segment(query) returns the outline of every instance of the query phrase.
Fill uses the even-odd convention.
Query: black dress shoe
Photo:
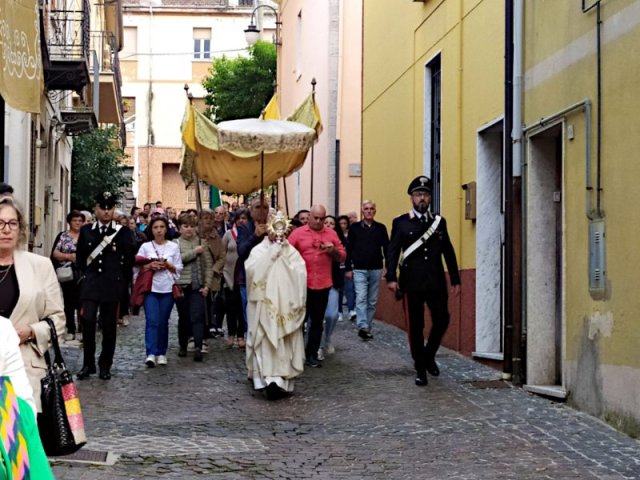
[[[440,371],[438,366],[434,359],[432,360],[427,363],[426,369],[429,374],[433,376],[438,376],[440,375]]]
[[[422,371],[423,372],[417,372],[417,375],[415,381],[415,385],[420,386],[426,386],[428,383],[426,372]]]
[[[103,380],[108,380],[111,378],[111,374],[109,370],[110,369],[102,369],[102,368],[100,369],[99,378]]]
[[[76,375],[76,376],[78,380],[82,380],[89,377],[91,374],[95,374],[96,372],[96,367],[94,366],[92,367],[83,367]]]

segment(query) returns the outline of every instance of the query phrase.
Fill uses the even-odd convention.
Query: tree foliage
[[[203,85],[206,91],[207,115],[216,122],[244,118],[257,118],[273,94],[276,75],[277,58],[275,45],[267,42],[258,41],[254,46],[249,47],[249,57],[241,57],[229,59],[224,56],[214,60],[210,70],[210,76],[204,78]]]
[[[125,174],[126,167],[122,162],[126,155],[122,149],[117,146],[118,133],[114,126],[106,128],[99,128],[85,134],[75,137],[72,154],[71,189],[71,204],[73,208],[78,209],[91,210],[95,205],[95,196],[102,191],[118,193],[125,187],[129,186],[131,181]]]

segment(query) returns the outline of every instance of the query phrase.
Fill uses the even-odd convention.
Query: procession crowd
[[[458,294],[460,281],[454,250],[449,239],[444,219],[429,212],[431,181],[422,176],[412,180],[407,191],[412,203],[410,212],[395,218],[390,239],[386,226],[375,220],[376,208],[374,201],[362,201],[360,220],[356,212],[338,216],[328,215],[324,206],[314,205],[289,219],[269,206],[262,196],[245,205],[225,204],[212,210],[178,212],[159,201],[125,213],[115,209],[119,198],[111,192],[98,192],[94,212],[72,210],[66,217],[68,227],[53,241],[50,260],[24,251],[27,231],[24,216],[7,189],[0,188],[0,315],[13,325],[11,342],[22,358],[22,377],[0,363],[0,376],[14,382],[17,396],[27,400],[33,412],[41,413],[41,381],[48,368],[44,356],[55,333],[68,344],[83,348],[83,366],[75,375],[79,381],[97,373],[103,381],[111,378],[118,326],[125,327],[143,311],[145,320],[144,363],[148,369],[169,363],[169,317],[175,305],[178,315],[178,356],[185,357],[191,352],[195,362],[203,362],[211,338],[225,337],[226,347],[245,350],[248,377],[255,389],[264,391],[269,400],[291,394],[295,379],[306,367],[319,368],[325,358],[335,353],[332,336],[336,323],[346,317],[355,323],[361,341],[373,340],[373,319],[382,278],[403,303],[408,320],[409,343],[416,370],[415,385],[427,385],[427,374],[439,375],[435,355],[448,324],[447,291],[442,259],[447,262],[453,294]],[[423,338],[425,303],[431,311],[433,326],[426,345]],[[101,331],[102,346],[96,363],[96,331]],[[4,458],[11,465],[10,452]]]

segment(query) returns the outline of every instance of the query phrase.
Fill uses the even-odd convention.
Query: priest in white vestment
[[[268,399],[272,399],[293,391],[295,378],[303,372],[305,355],[302,325],[305,317],[306,291],[306,267],[303,259],[296,249],[289,245],[285,237],[290,224],[282,212],[278,212],[269,224],[269,235],[264,238],[262,242],[253,248],[249,257],[245,262],[247,293],[247,314],[248,326],[246,352],[248,375],[256,390],[265,390]]]

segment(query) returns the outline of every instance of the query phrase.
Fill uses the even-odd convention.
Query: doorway
[[[528,136],[528,160],[526,174],[526,225],[525,229],[526,247],[526,301],[527,355],[527,384],[542,386],[563,386],[564,318],[564,248],[563,225],[564,216],[563,201],[563,173],[562,169],[563,149],[563,125],[560,123]]]
[[[503,360],[504,316],[504,242],[504,143],[503,120],[499,120],[479,130],[477,140],[477,181],[476,254],[476,343],[474,357],[496,360]]]

